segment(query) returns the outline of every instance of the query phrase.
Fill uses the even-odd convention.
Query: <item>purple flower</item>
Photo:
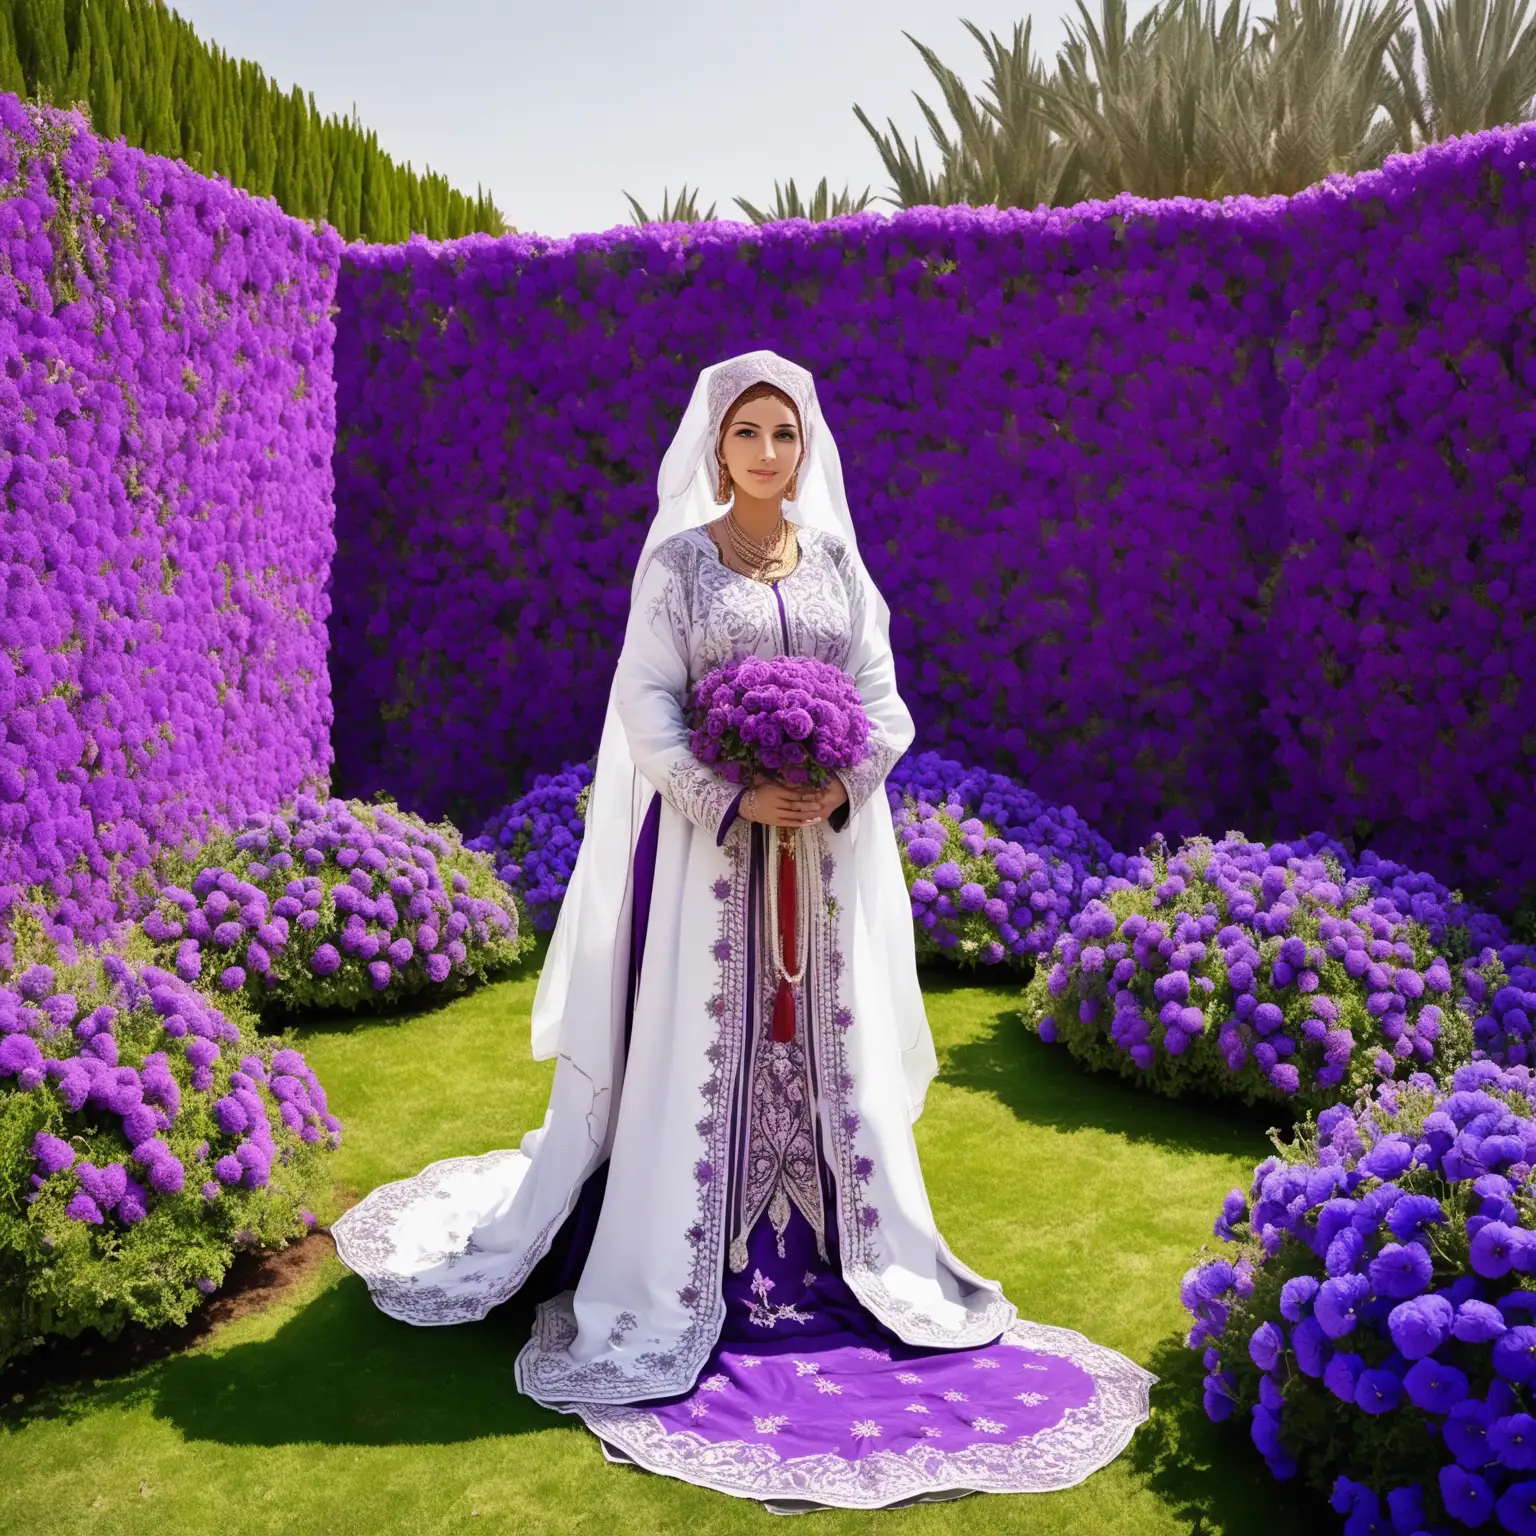
[[[1384,1369],[1365,1369],[1360,1373],[1356,1388],[1356,1405],[1363,1411],[1374,1415],[1390,1412],[1400,1404],[1403,1393],[1403,1382],[1395,1372]]]
[[[1465,1525],[1474,1528],[1483,1525],[1494,1511],[1494,1498],[1491,1488],[1482,1477],[1460,1465],[1451,1464],[1441,1468],[1438,1478],[1442,1498],[1448,1514]]]
[[[1454,1366],[1433,1359],[1421,1358],[1404,1374],[1404,1385],[1410,1400],[1416,1406],[1428,1412],[1443,1414],[1467,1398],[1469,1387],[1466,1374]]]
[[[1471,1240],[1470,1262],[1473,1268],[1486,1278],[1498,1278],[1507,1274],[1512,1266],[1514,1231],[1502,1221],[1491,1221],[1482,1227]]]
[[[1434,1270],[1427,1252],[1421,1244],[1414,1242],[1405,1244],[1386,1244],[1369,1266],[1370,1283],[1379,1295],[1400,1299],[1415,1296],[1429,1285]]]
[[[43,1132],[38,1132],[32,1143],[32,1155],[37,1161],[45,1177],[68,1169],[74,1162],[76,1154],[68,1142]]]
[[[1367,1300],[1371,1293],[1371,1283],[1364,1275],[1346,1274],[1331,1278],[1322,1284],[1314,1302],[1314,1316],[1329,1339],[1341,1338],[1353,1330],[1357,1321],[1357,1308]]]
[[[1510,1328],[1493,1342],[1492,1363],[1497,1374],[1505,1380],[1521,1384],[1529,1383],[1536,1379],[1536,1327],[1521,1325]]]
[[[1249,1340],[1249,1354],[1255,1364],[1263,1371],[1273,1370],[1285,1350],[1285,1336],[1274,1322],[1265,1322],[1255,1329]]]
[[[1450,1334],[1455,1314],[1450,1302],[1438,1295],[1420,1295],[1394,1306],[1388,1317],[1388,1327],[1394,1344],[1406,1359],[1417,1360],[1433,1353]]]

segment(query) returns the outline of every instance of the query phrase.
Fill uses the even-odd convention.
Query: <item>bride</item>
[[[935,1227],[911,1130],[937,1065],[917,980],[910,908],[882,782],[915,733],[897,689],[886,606],[860,559],[835,446],[807,371],[769,350],[705,367],[658,474],[659,508],[641,550],[589,800],[584,839],[533,1003],[533,1055],[558,1061],[546,1118],[516,1149],[448,1159],[373,1191],[334,1223],[336,1250],[385,1313],[418,1326],[475,1321],[529,1283],[543,1298],[515,1368],[519,1389],[547,1407],[581,1416],[609,1456],[786,1511],[823,1506],[876,1507],[978,1491],[1037,1492],[1073,1485],[1116,1456],[1146,1416],[1150,1374],[1072,1331],[1020,1321],[999,1288],[954,1257]],[[690,685],[723,661],[750,654],[816,656],[853,676],[870,720],[869,756],[823,791],[767,785],[742,790],[690,755],[682,704]],[[798,828],[801,879],[815,900],[783,923],[782,959],[799,976],[792,1022],[774,1027],[767,838]]]

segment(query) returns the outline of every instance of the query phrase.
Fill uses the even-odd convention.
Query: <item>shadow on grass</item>
[[[321,1293],[268,1339],[168,1360],[153,1377],[152,1410],[187,1439],[234,1445],[276,1446],[303,1443],[382,1446],[460,1443],[488,1436],[526,1434],[572,1423],[518,1393],[513,1374],[514,1358],[529,1337],[532,1308],[514,1301],[496,1309],[482,1323],[420,1328],[389,1318],[375,1308],[361,1279],[349,1275]]]
[[[943,1081],[952,1086],[992,1094],[1024,1122],[1066,1130],[1099,1129],[1176,1150],[1218,1155],[1264,1156],[1269,1149],[1266,1131],[1285,1116],[1276,1107],[1220,1103],[1193,1097],[1167,1100],[1113,1074],[1088,1072],[1059,1046],[1048,1045],[1025,1026],[1021,1013],[1001,1006],[987,1031],[943,1052],[940,1067]]]
[[[1202,1405],[1202,1361],[1176,1335],[1162,1341],[1144,1364],[1160,1378],[1151,1396],[1152,1417],[1138,1429],[1125,1454],[1134,1472],[1176,1518],[1199,1536],[1242,1536],[1261,1531],[1267,1536],[1310,1536],[1311,1532],[1337,1530],[1338,1520],[1325,1501],[1297,1478],[1281,1483],[1273,1479],[1250,1441],[1244,1424],[1235,1418],[1218,1425],[1206,1418]]]

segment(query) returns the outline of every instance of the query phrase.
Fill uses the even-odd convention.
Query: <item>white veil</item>
[[[580,849],[537,987],[532,1013],[532,1048],[535,1059],[562,1056],[589,1078],[597,1092],[613,1083],[622,1043],[615,1038],[614,1020],[622,1020],[627,991],[633,855],[651,788],[633,764],[611,687]],[[846,542],[872,595],[881,634],[889,641],[889,609],[860,561],[836,443],[822,415],[811,373],[769,349],[734,356],[701,371],[675,437],[663,457],[658,477],[658,508],[643,544],[632,585],[632,600],[651,556],[668,537],[717,518],[723,509],[714,501],[717,471],[715,447],[726,412],[746,389],[760,380],[780,387],[796,402],[802,424],[803,448],[794,501],[784,501],[785,515],[798,525],[833,532]]]

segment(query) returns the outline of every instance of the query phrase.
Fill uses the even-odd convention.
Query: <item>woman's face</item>
[[[800,435],[791,406],[776,396],[765,396],[737,406],[728,418],[720,451],[738,493],[758,499],[781,499],[801,456]]]

